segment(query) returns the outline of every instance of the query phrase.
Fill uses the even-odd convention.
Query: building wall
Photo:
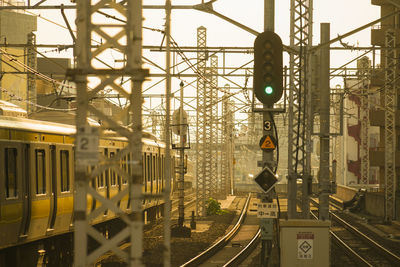
[[[344,114],[345,112],[343,141],[345,145],[345,159],[343,163],[345,165],[341,167],[344,170],[343,185],[347,185],[360,184],[361,166],[360,151],[361,143],[360,130],[361,132],[360,98],[356,95],[359,93],[357,84],[361,84],[359,79],[345,79],[345,85],[349,90],[356,93],[345,98],[344,103]],[[380,133],[379,127],[370,126],[368,130],[369,137],[370,151],[378,150],[380,145],[379,139]],[[377,167],[370,164],[370,168],[369,183],[377,184],[379,177],[379,170]],[[370,109],[379,101],[379,94],[375,95],[369,95]],[[374,90],[370,88],[372,92]]]
[[[37,26],[36,17],[21,13],[6,11],[0,11],[0,43],[15,44],[27,44],[27,34],[37,30]],[[18,101],[17,99],[27,100],[27,74],[9,74],[5,73],[0,81],[0,84],[2,91],[0,95],[0,99],[9,101],[27,110],[27,103],[24,101]],[[0,70],[3,72],[12,72],[19,71],[23,72],[25,70],[20,66],[16,65],[15,62],[10,61],[3,53],[0,57]],[[3,48],[10,55],[17,56],[18,62],[26,63],[24,48],[14,48],[11,46]]]

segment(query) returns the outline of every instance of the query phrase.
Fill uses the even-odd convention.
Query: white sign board
[[[297,240],[298,254],[297,258],[306,260],[313,259],[313,249],[314,233],[310,232],[301,232],[297,233]]]
[[[276,202],[272,202],[274,203],[258,203],[257,206],[257,218],[277,218],[278,214],[278,208]]]
[[[95,127],[86,126],[78,129],[78,132],[76,138],[76,161],[80,166],[84,166],[93,165],[97,164],[99,160],[99,128]]]

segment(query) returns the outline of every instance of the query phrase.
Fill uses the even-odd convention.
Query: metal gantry
[[[312,43],[312,0],[291,0],[290,42],[290,46],[294,47],[298,50],[298,54],[290,53],[290,79],[289,102],[289,119],[288,150],[288,217],[293,219],[296,215],[296,208],[297,180],[301,174],[305,177],[310,177],[310,170],[305,168],[306,154],[306,139],[312,141],[307,135],[311,135],[311,130],[305,127],[307,117],[305,113],[305,105],[307,80],[306,80],[307,50]]]
[[[32,72],[28,72],[27,77],[27,110],[28,114],[30,114],[35,111],[36,107],[36,99],[37,95],[36,84],[36,75]],[[37,53],[35,49],[36,41],[36,35],[33,33],[29,33],[27,37],[27,46],[25,49],[26,58],[27,66],[32,69],[35,70],[37,69]]]
[[[117,2],[113,0],[96,1],[92,0],[77,0],[77,17],[76,21],[77,37],[75,51],[77,65],[69,74],[77,86],[77,112],[76,121],[77,131],[76,135],[74,213],[74,267],[82,267],[91,265],[102,255],[108,251],[112,251],[130,266],[142,266],[143,236],[142,205],[143,201],[142,188],[142,82],[148,73],[142,69],[142,0],[130,0]],[[107,88],[112,88],[127,99],[130,118],[130,128],[125,127],[90,104],[90,100]],[[96,137],[98,129],[88,126],[87,119],[89,112],[101,119],[107,127],[112,129],[119,135],[127,138],[127,146],[115,153],[114,157],[100,156],[100,161],[96,162],[95,158],[99,156],[99,143]],[[109,199],[99,194],[88,182],[100,176],[104,171],[112,171],[128,181],[128,186],[120,190],[118,194]],[[112,236],[106,236],[91,225],[92,221],[99,216],[103,216],[107,211],[118,215],[126,226],[118,233]],[[120,68],[112,69],[101,69],[94,62],[94,57],[100,57],[111,48],[123,53],[127,63]],[[104,24],[103,20],[96,19],[96,12],[106,7],[120,16],[122,22],[111,24]],[[88,252],[88,236],[92,237],[99,245],[94,251]],[[131,246],[127,252],[120,249],[118,245],[125,239],[131,240]],[[122,87],[119,81],[121,76],[131,78],[130,86]],[[129,205],[123,210],[118,204],[120,200],[129,195]],[[86,199],[94,199],[101,204],[91,211]],[[91,89],[88,86],[88,78],[96,78],[99,83]],[[130,176],[120,163],[124,159],[132,171]],[[94,38],[103,40],[93,46]],[[131,160],[127,162],[128,154]]]
[[[385,221],[389,222],[393,220],[395,215],[395,188],[396,168],[395,164],[396,160],[395,156],[396,152],[395,146],[396,146],[395,118],[396,108],[397,80],[396,74],[397,64],[396,41],[395,30],[391,29],[387,29],[385,36],[385,43],[387,48],[385,58],[386,58],[385,71],[385,88],[384,92],[385,122],[385,200]]]

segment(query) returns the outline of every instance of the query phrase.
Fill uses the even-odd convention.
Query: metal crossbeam
[[[395,147],[396,143],[395,122],[396,100],[397,87],[396,76],[397,60],[395,31],[392,29],[388,29],[385,35],[386,47],[391,47],[392,49],[386,51],[385,78],[385,86],[384,97],[385,101],[384,106],[386,107],[385,112],[385,221],[389,222],[393,220],[395,215],[395,180],[396,176],[395,155],[396,151]]]
[[[112,251],[131,266],[142,266],[143,237],[142,206],[143,200],[142,189],[142,82],[147,74],[142,68],[142,0],[127,0],[125,6],[112,0],[95,1],[91,0],[77,0],[77,40],[75,50],[77,58],[77,66],[70,74],[76,84],[77,90],[77,115],[76,124],[77,128],[76,141],[74,213],[74,266],[81,267],[93,264],[97,258],[108,251]],[[89,113],[93,114],[104,122],[107,128],[111,128],[118,134],[127,138],[128,142],[127,146],[116,153],[113,157],[104,155],[98,164],[88,161],[84,154],[84,148],[79,145],[82,140],[96,130],[88,126],[87,119]],[[105,88],[110,88],[127,98],[131,125],[130,130],[92,105],[88,100],[103,92]],[[105,171],[114,172],[123,179],[128,180],[128,185],[116,195],[109,199],[97,193],[89,182]],[[106,237],[91,226],[92,220],[103,214],[107,209],[110,214],[119,214],[127,226],[114,236]],[[93,63],[94,58],[103,56],[111,48],[118,49],[126,59],[126,65],[114,70],[100,69]],[[99,21],[94,19],[95,13],[105,7],[111,8],[127,22],[111,25],[95,23]],[[92,252],[88,252],[88,235],[95,239],[99,244],[98,248]],[[131,240],[131,246],[128,252],[120,250],[118,244],[125,239]],[[89,89],[87,85],[89,77],[97,78],[99,83],[95,88]],[[92,196],[100,205],[93,210],[89,209],[87,201]],[[125,87],[120,85],[121,75],[132,78],[132,82]],[[98,47],[91,46],[93,36],[101,36],[103,41]],[[129,195],[129,204],[124,209],[118,205],[119,200]],[[98,143],[93,142],[93,153],[98,154]],[[127,163],[125,168],[120,164],[121,160]],[[133,170],[131,175],[127,174],[127,169]],[[126,209],[130,212],[129,216],[125,215]],[[109,31],[109,26],[113,27],[113,31]],[[128,154],[132,160],[127,161]],[[93,169],[89,174],[89,169]]]

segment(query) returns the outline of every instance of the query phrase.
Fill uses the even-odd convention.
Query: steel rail
[[[225,246],[235,235],[238,231],[244,220],[246,216],[247,211],[251,196],[251,194],[249,194],[238,220],[233,228],[224,236],[217,242],[195,257],[191,259],[182,265],[180,266],[182,267],[197,266],[199,265],[208,259]]]
[[[400,257],[396,255],[381,245],[376,242],[353,226],[348,223],[335,214],[331,212],[331,218],[343,226],[348,230],[362,239],[361,240],[375,248],[379,253],[397,266],[400,266]]]
[[[96,261],[93,265],[94,266],[101,266],[101,262],[115,255],[113,252],[110,252],[103,255],[99,258]],[[127,249],[132,244],[129,242],[124,242],[118,247],[122,250]],[[185,208],[186,208],[192,205],[196,202],[196,199],[192,199],[194,200],[191,200],[186,203],[185,204]],[[177,213],[178,209],[179,208],[173,208],[175,209],[171,209],[171,214],[173,214]],[[174,199],[172,205],[176,205],[176,201]],[[187,196],[192,196],[195,194],[191,194]],[[162,217],[161,219],[163,219]]]
[[[223,267],[227,267],[238,266],[255,250],[260,240],[261,236],[261,229],[259,229],[255,235],[249,243],[237,254],[225,264],[224,263]]]
[[[400,257],[397,255],[393,253],[372,239],[344,220],[335,214],[331,212],[330,213],[331,219],[340,224],[344,227],[350,232],[357,236],[365,243],[371,246],[376,249],[378,253],[379,253],[388,260],[392,263],[396,264],[396,266],[400,266]],[[318,204],[315,200],[311,199],[314,204],[318,206]]]
[[[331,236],[334,243],[342,249],[348,257],[353,259],[354,260],[359,264],[363,266],[374,267],[372,266],[375,266],[370,263],[360,255],[349,246],[339,237],[331,230],[329,230]],[[317,220],[318,220],[318,217],[311,211],[310,210],[311,215]]]

